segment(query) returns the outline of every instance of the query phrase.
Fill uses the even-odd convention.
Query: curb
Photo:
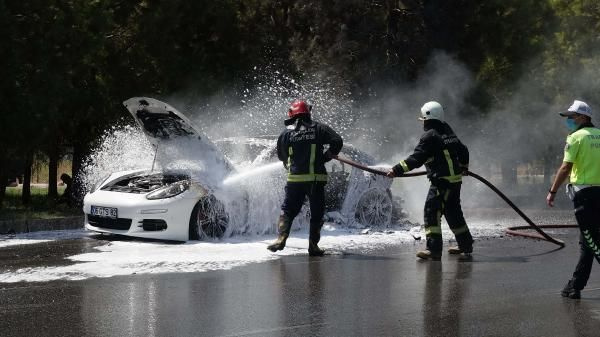
[[[39,231],[64,230],[69,229],[80,229],[84,227],[84,216],[73,216],[69,217],[48,219],[36,219],[16,220],[0,221],[0,233],[23,233]]]

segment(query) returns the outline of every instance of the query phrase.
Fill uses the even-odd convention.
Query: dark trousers
[[[579,290],[583,289],[586,285],[591,272],[594,256],[600,264],[600,187],[589,187],[576,193],[573,200],[575,211],[575,216],[581,233],[579,242],[580,246],[580,254],[578,263],[573,274],[573,287]]]
[[[442,182],[440,183],[431,185],[426,199],[424,211],[424,224],[427,241],[427,248],[433,252],[441,252],[442,248],[441,215],[444,216],[450,228],[454,234],[460,249],[467,252],[472,251],[472,246],[473,240],[463,215],[460,200],[461,183],[446,183]]]
[[[317,243],[320,239],[320,231],[323,224],[323,217],[325,209],[325,194],[324,192],[325,182],[287,182],[285,189],[285,198],[281,207],[284,216],[286,217],[290,224],[300,211],[304,203],[306,196],[309,200],[311,216],[310,223],[310,239]]]

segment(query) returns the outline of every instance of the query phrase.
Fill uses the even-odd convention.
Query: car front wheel
[[[229,218],[225,210],[224,204],[212,195],[201,198],[195,206],[192,212],[190,221],[189,236],[191,240],[200,240],[206,238],[220,239],[226,235],[229,224]]]
[[[368,227],[375,226],[386,226],[390,225],[393,212],[391,193],[387,190],[372,188],[363,193],[357,204],[355,214],[356,221],[363,225]]]

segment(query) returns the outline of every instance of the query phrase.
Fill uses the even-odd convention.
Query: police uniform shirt
[[[600,185],[600,129],[593,127],[584,127],[574,132],[567,137],[564,153],[564,162],[572,163],[573,165],[570,175],[570,183],[576,185]]]

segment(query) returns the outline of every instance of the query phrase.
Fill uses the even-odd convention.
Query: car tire
[[[391,193],[390,191],[377,188],[371,188],[363,193],[356,205],[355,214],[355,220],[364,226],[369,227],[388,227],[391,223],[393,212],[393,205]]]
[[[216,239],[220,239],[229,234],[229,218],[222,202],[217,199],[211,194],[200,199],[193,209],[190,220],[189,231],[189,236],[190,240],[201,240],[207,238]]]

